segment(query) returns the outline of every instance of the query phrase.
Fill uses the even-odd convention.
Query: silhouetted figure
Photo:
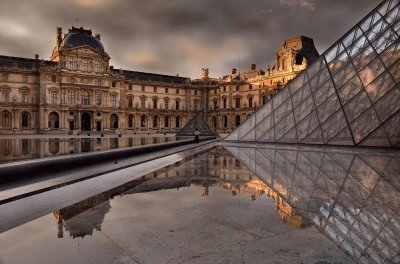
[[[199,137],[200,133],[196,127],[195,136],[194,143],[198,143],[197,144],[199,143]]]

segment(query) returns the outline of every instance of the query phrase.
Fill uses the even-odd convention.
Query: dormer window
[[[112,87],[116,88],[114,87],[116,87],[116,82],[114,80],[112,83]]]
[[[26,75],[22,75],[22,82],[27,83],[28,81],[28,76]]]
[[[57,81],[57,79],[55,75],[53,75],[52,78],[52,83],[56,83]]]

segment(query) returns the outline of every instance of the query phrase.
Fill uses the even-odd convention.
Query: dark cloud
[[[0,54],[29,57],[38,52],[43,58],[49,58],[55,43],[55,30],[57,26],[62,26],[65,33],[71,26],[81,25],[101,35],[102,41],[111,58],[111,64],[118,68],[182,75],[194,78],[199,77],[201,67],[209,67],[211,75],[216,77],[228,74],[233,67],[239,67],[239,56],[241,69],[247,69],[252,62],[263,68],[273,64],[275,54],[284,40],[297,35],[300,28],[300,34],[312,37],[320,54],[326,49],[381,1],[377,0],[350,1],[346,0],[237,0],[233,1],[223,0],[151,0],[147,1],[137,0],[22,0],[18,1],[2,0],[0,4]],[[79,14],[79,23],[75,21]]]

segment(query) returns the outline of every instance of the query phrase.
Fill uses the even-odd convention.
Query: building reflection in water
[[[78,153],[104,150],[136,146],[157,143],[174,141],[175,137],[160,135],[162,136],[140,136],[125,138],[32,138],[28,139],[14,138],[4,138],[0,139],[0,163],[10,162],[29,159],[51,157],[57,155],[61,155]]]
[[[110,200],[116,195],[125,195],[169,189],[178,189],[194,185],[201,187],[199,195],[207,197],[211,186],[223,188],[230,191],[232,195],[245,194],[253,201],[262,195],[270,197],[275,201],[277,215],[288,225],[297,228],[313,225],[345,252],[359,262],[394,263],[399,262],[400,230],[399,208],[400,204],[400,183],[399,178],[400,158],[399,154],[379,154],[346,152],[342,153],[332,148],[321,150],[305,149],[265,148],[219,147],[142,177],[136,180],[58,211],[54,213],[58,223],[59,237],[63,236],[64,229],[74,238],[92,234],[93,230],[100,230],[105,215],[110,209]]]

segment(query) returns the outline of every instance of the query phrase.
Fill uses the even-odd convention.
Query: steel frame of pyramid
[[[312,64],[300,74],[225,139],[229,141],[248,141],[294,143],[362,146],[400,147],[400,55],[400,0],[385,0],[377,7],[325,52]]]
[[[217,136],[219,136],[207,123],[201,115],[202,114],[198,113],[193,118],[189,120],[185,126],[178,132],[176,136],[179,137],[195,136],[196,127],[199,131],[201,136],[219,137]]]

